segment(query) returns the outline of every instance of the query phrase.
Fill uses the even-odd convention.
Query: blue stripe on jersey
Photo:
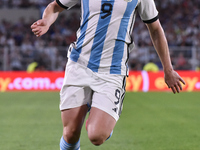
[[[119,40],[116,40],[113,54],[111,67],[110,68],[110,74],[121,74],[121,64],[123,56],[124,50],[124,46],[125,42],[124,42],[126,37],[128,24],[130,17],[130,16],[134,10],[138,2],[138,0],[132,0],[132,2],[128,2],[127,5],[127,7],[120,24],[120,28],[119,29],[117,39]]]
[[[77,41],[76,45],[76,49],[73,48],[70,56],[71,60],[75,61],[76,62],[77,62],[80,54],[82,50],[82,45],[84,41],[87,27],[88,25],[88,18],[90,14],[89,11],[89,0],[84,0],[83,2],[82,0],[83,9],[84,13],[83,11],[83,21],[81,26],[80,27],[81,32],[80,30],[80,36]]]
[[[112,14],[113,4],[114,4],[114,0],[108,1],[102,0],[101,5],[101,10],[97,26],[93,43],[91,51],[90,60],[89,58],[88,66],[86,66],[95,72],[98,72],[98,70],[100,62],[103,49],[104,43],[106,36],[106,35],[111,18]]]

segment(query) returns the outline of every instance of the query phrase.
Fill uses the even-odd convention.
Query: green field
[[[159,92],[152,92],[148,93],[127,93],[124,102],[123,112],[114,130],[113,136],[101,146],[97,147],[93,146],[88,139],[85,127],[83,128],[81,136],[81,150],[92,150],[96,149],[101,150],[200,150],[200,92],[195,92],[175,94]],[[8,92],[6,93],[0,93],[0,150],[59,150],[59,142],[62,132],[62,126],[60,116],[60,112],[58,107],[59,103],[59,92]]]

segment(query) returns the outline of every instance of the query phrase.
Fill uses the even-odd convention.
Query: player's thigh
[[[64,110],[61,111],[61,116],[63,124],[63,136],[66,142],[71,143],[75,143],[79,140],[82,126],[88,109],[87,105],[82,105],[82,106],[74,108],[72,108]]]
[[[102,87],[97,90],[96,92],[95,89],[93,95],[92,99],[92,103],[90,113],[87,124],[87,128],[89,132],[90,135],[91,131],[97,134],[102,133],[108,135],[109,135],[114,128],[115,125],[118,120],[121,113],[124,96],[125,91],[123,82],[125,81],[123,76],[113,76],[112,81],[111,79],[106,81],[105,80],[105,79],[109,79],[109,77],[103,79],[100,85],[98,85]]]
[[[115,99],[111,100],[107,94],[103,93],[94,92],[93,95],[92,103],[90,113],[88,119],[87,126],[88,124],[87,130],[88,128],[89,133],[96,133],[97,135],[100,134],[109,135],[113,129],[119,117],[117,113],[114,109],[116,108],[115,101]]]
[[[86,115],[89,108],[88,106],[88,102],[89,104],[91,103],[92,91],[89,87],[68,86],[66,86],[61,92],[60,104],[61,116],[63,124],[64,130],[64,134],[79,134],[80,131]]]
[[[94,91],[93,94],[92,100],[92,104],[91,106],[99,109],[105,112],[115,119],[117,122],[119,118],[122,110],[123,101],[125,93],[124,85],[123,84],[119,84],[112,82],[107,81],[103,83],[102,84],[101,89],[97,90],[99,91]],[[124,82],[123,77],[118,77],[120,78],[115,78],[117,82],[122,83]]]
[[[82,106],[74,108],[72,108],[64,110],[61,111],[61,117],[64,128],[65,127],[71,128],[72,131],[76,130],[80,130],[84,121],[86,115],[88,110],[88,106],[86,105],[82,105]]]
[[[114,128],[116,123],[116,120],[109,114],[102,110],[95,107],[92,107],[90,111],[90,112],[87,123],[87,130],[89,135],[94,134],[97,136],[102,135],[100,136],[104,136],[105,140],[108,137]]]

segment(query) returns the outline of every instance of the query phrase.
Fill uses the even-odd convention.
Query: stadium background
[[[62,78],[63,74],[54,73],[55,75],[47,73],[41,77],[36,76],[42,80],[38,81],[30,77],[30,74],[26,74],[26,71],[30,72],[30,68],[36,68],[37,71],[50,71],[63,72],[67,61],[67,50],[70,43],[76,40],[76,32],[79,26],[80,18],[80,3],[68,11],[64,11],[50,28],[49,32],[38,39],[31,31],[30,26],[34,21],[40,18],[45,7],[52,0],[45,0],[41,1],[33,0],[1,0],[0,5],[0,71],[25,71],[24,74],[20,74],[25,78],[14,78],[9,76],[15,73],[9,73],[1,72],[0,81],[0,91],[15,90],[59,90],[54,82],[53,76],[58,75],[57,78]],[[186,80],[187,84],[183,89],[187,91],[200,90],[199,68],[200,66],[200,12],[200,4],[198,0],[189,1],[185,0],[166,0],[162,1],[155,0],[159,13],[159,17],[164,29],[169,45],[171,58],[174,69],[180,71],[189,71],[183,73],[183,78]],[[130,71],[139,71],[139,75],[131,74],[127,81],[130,86],[126,89],[129,91],[147,91],[151,90],[156,91],[166,91],[167,90],[166,86],[159,86],[162,77],[162,73],[155,75],[156,79],[152,82],[151,75],[143,72],[144,66],[150,62],[152,62],[157,65],[159,71],[162,72],[162,67],[155,50],[152,45],[147,29],[144,23],[140,19],[138,15],[132,36],[136,45],[130,55],[129,66]],[[44,76],[48,77],[48,81],[46,80]],[[21,89],[17,88],[21,85]]]
[[[76,40],[76,31],[79,26],[80,16],[79,5],[72,9],[61,14],[55,24],[52,25],[48,33],[40,38],[36,38],[30,30],[30,25],[35,21],[40,18],[45,6],[52,0],[44,0],[40,1],[36,0],[1,0],[0,5],[0,70],[26,70],[29,64],[34,61],[38,62],[42,70],[63,71],[67,60],[66,58],[66,54],[69,44]],[[168,40],[173,65],[176,70],[196,70],[200,65],[200,23],[199,25],[200,17],[200,4],[198,0],[194,0],[190,1],[186,0],[155,0],[159,12],[159,17],[162,24]],[[136,46],[130,57],[129,66],[130,70],[142,70],[144,65],[150,61],[154,62],[162,69],[160,62],[150,40],[148,32],[143,22],[137,16],[135,27],[134,26],[133,38]]]

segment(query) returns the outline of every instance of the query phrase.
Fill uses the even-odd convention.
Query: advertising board
[[[65,72],[35,72],[31,73],[23,72],[0,72],[0,90],[1,92],[10,91],[58,91],[61,89],[63,81],[64,73]],[[156,73],[143,71],[130,71],[129,76],[128,78],[127,76],[126,87],[126,91],[134,92],[138,92],[159,91],[169,91],[169,90],[164,81],[164,73],[161,71]],[[183,78],[187,85],[183,85],[183,91],[200,91],[200,72],[190,71],[178,71],[178,72],[182,78]]]

